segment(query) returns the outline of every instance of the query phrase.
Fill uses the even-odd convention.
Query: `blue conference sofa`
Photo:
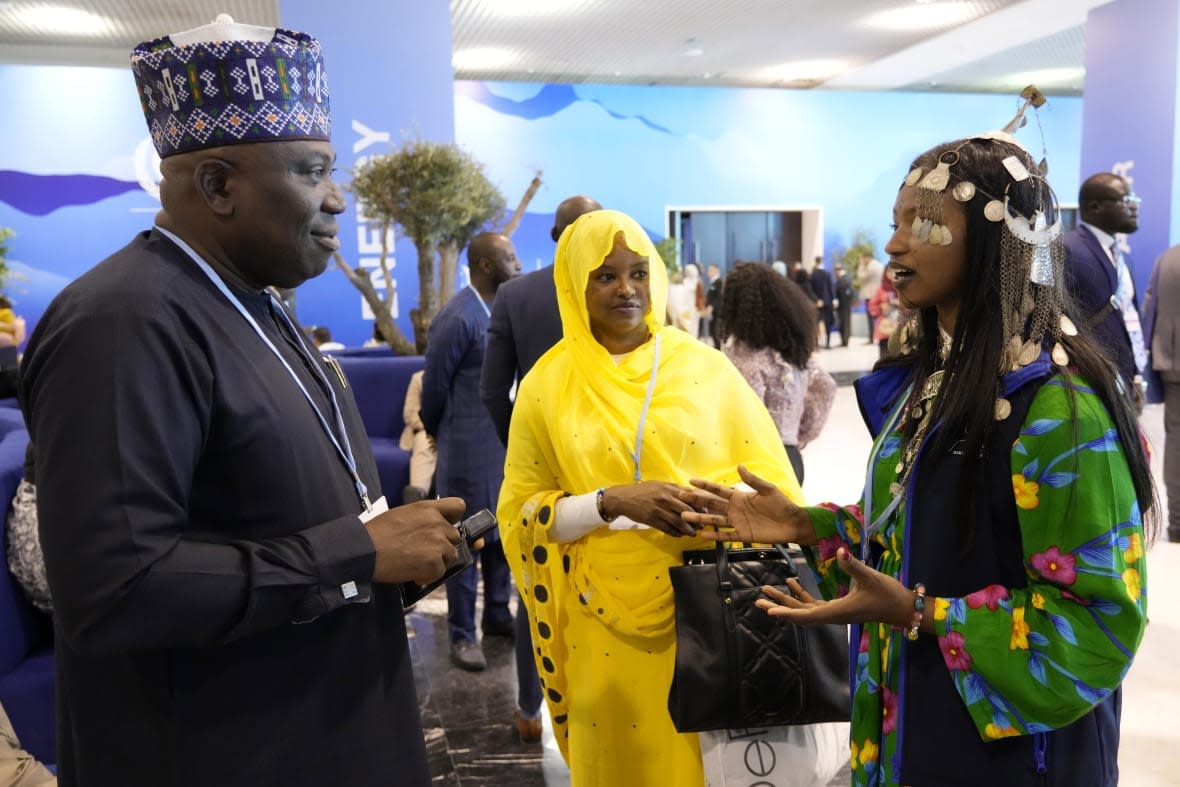
[[[0,699],[24,748],[46,764],[56,763],[55,744],[54,665],[51,617],[34,608],[7,569],[7,538],[6,515],[23,473],[23,461],[29,438],[19,410],[0,405],[0,508],[4,513],[4,521],[0,521],[0,556],[4,556],[3,569],[0,573]]]
[[[411,375],[423,368],[424,358],[420,356],[395,356],[388,350],[352,349],[331,353],[339,362],[353,391],[372,449],[383,493],[391,507],[401,504],[403,488],[409,483],[409,452],[401,449],[399,443],[404,426],[403,410],[406,392]]]

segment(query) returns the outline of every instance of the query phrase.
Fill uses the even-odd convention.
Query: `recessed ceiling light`
[[[109,28],[109,22],[105,17],[79,9],[48,5],[34,5],[16,10],[17,20],[39,32],[72,35],[95,35],[107,32]]]
[[[848,63],[841,59],[812,59],[786,62],[769,68],[765,71],[769,79],[778,81],[789,82],[799,80],[821,80],[830,78],[841,73],[848,68]]]
[[[1067,87],[1084,80],[1085,72],[1084,67],[1063,67],[1061,68],[1049,68],[1013,73],[1000,77],[996,81],[1004,85],[1021,86],[1032,84],[1042,87]]]
[[[510,49],[499,47],[472,47],[454,52],[452,58],[452,66],[455,70],[474,71],[494,69],[504,66],[515,58],[515,53]]]
[[[863,25],[880,29],[899,31],[919,31],[957,25],[975,18],[977,14],[972,4],[953,2],[931,2],[918,5],[904,6],[872,14],[862,21]]]

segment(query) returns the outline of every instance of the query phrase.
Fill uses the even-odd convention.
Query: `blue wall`
[[[1014,114],[1019,102],[1005,96],[797,91],[745,89],[454,82],[454,139],[482,162],[514,208],[538,168],[545,182],[513,239],[526,270],[548,263],[554,249],[548,233],[556,203],[579,192],[632,214],[655,235],[663,235],[667,205],[823,205],[825,252],[847,243],[858,226],[871,229],[879,247],[886,240],[895,191],[912,157],[937,142],[1001,126]],[[154,180],[145,146],[146,133],[129,70],[0,65],[0,95],[5,96],[5,145],[0,148],[0,224],[17,230],[9,245],[13,267],[27,277],[8,285],[21,313],[34,320],[62,285],[126,243],[136,231],[149,226],[158,203],[149,190]],[[389,95],[374,93],[382,78],[395,85],[420,78],[404,68],[384,75],[365,62],[350,63],[331,39],[348,31],[322,31],[332,89],[334,140],[343,162],[381,150],[385,142],[352,151],[365,135],[352,127],[355,120],[400,142],[404,131],[427,138],[446,138],[447,112],[435,109],[434,119],[380,119]],[[299,315],[304,322],[326,324],[346,343],[360,343],[372,329],[361,317],[360,298],[338,271],[332,269],[299,290]],[[1064,202],[1074,202],[1080,169],[1081,99],[1056,97],[1041,112],[1055,187]],[[403,243],[397,246],[401,325],[409,333],[408,311],[417,290],[412,251]],[[357,237],[344,239],[346,257],[363,259],[364,231],[350,218]],[[1035,122],[1019,134],[1038,157],[1041,145]],[[285,1],[283,23],[321,31],[324,25],[301,23]]]

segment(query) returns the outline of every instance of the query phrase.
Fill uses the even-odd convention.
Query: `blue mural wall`
[[[457,82],[454,87],[454,139],[484,164],[513,207],[538,169],[544,182],[513,239],[526,270],[546,265],[554,250],[549,234],[554,207],[565,197],[581,192],[633,215],[656,236],[663,236],[667,205],[822,205],[825,251],[847,244],[856,228],[869,228],[880,247],[887,237],[893,198],[913,156],[939,141],[1001,126],[1017,110],[1017,99],[1004,96],[797,91],[745,89]],[[34,322],[58,289],[149,226],[157,209],[155,164],[129,70],[0,65],[0,95],[5,95],[5,145],[0,146],[0,224],[18,232],[10,242],[10,263],[21,277],[8,285],[19,311]],[[372,331],[361,315],[360,298],[333,269],[299,290],[299,310],[303,321],[328,324],[345,343],[360,344]],[[1080,157],[1081,99],[1055,98],[1041,112],[1054,186],[1067,203],[1076,195]],[[342,153],[362,137],[338,114],[334,141]],[[412,297],[417,287],[412,263],[395,268],[401,294]],[[1035,122],[1019,134],[1036,155],[1041,142]],[[399,321],[408,333],[408,305],[402,300]],[[385,128],[396,145],[402,130]],[[369,146],[363,153],[379,153],[383,143]]]

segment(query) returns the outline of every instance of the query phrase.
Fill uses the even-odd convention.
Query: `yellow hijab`
[[[668,567],[680,563],[682,550],[708,548],[703,539],[671,537],[653,529],[622,533],[601,528],[570,544],[557,544],[547,536],[558,498],[634,481],[639,423],[644,423],[638,471],[640,478],[686,484],[691,477],[704,477],[727,485],[738,484],[737,463],[774,482],[796,501],[803,499],[774,423],[763,403],[724,355],[663,322],[668,291],[665,267],[646,233],[632,218],[615,211],[596,211],[582,216],[564,232],[557,246],[554,274],[564,338],[541,358],[521,383],[515,403],[498,512],[505,549],[530,614],[541,672],[555,724],[565,716],[564,635],[570,614],[589,614],[623,634],[642,638],[669,636],[674,623]],[[627,248],[648,259],[651,308],[644,319],[653,337],[617,362],[592,335],[585,294],[591,272],[601,266],[620,232]],[[619,566],[623,553],[643,556],[641,571]]]

